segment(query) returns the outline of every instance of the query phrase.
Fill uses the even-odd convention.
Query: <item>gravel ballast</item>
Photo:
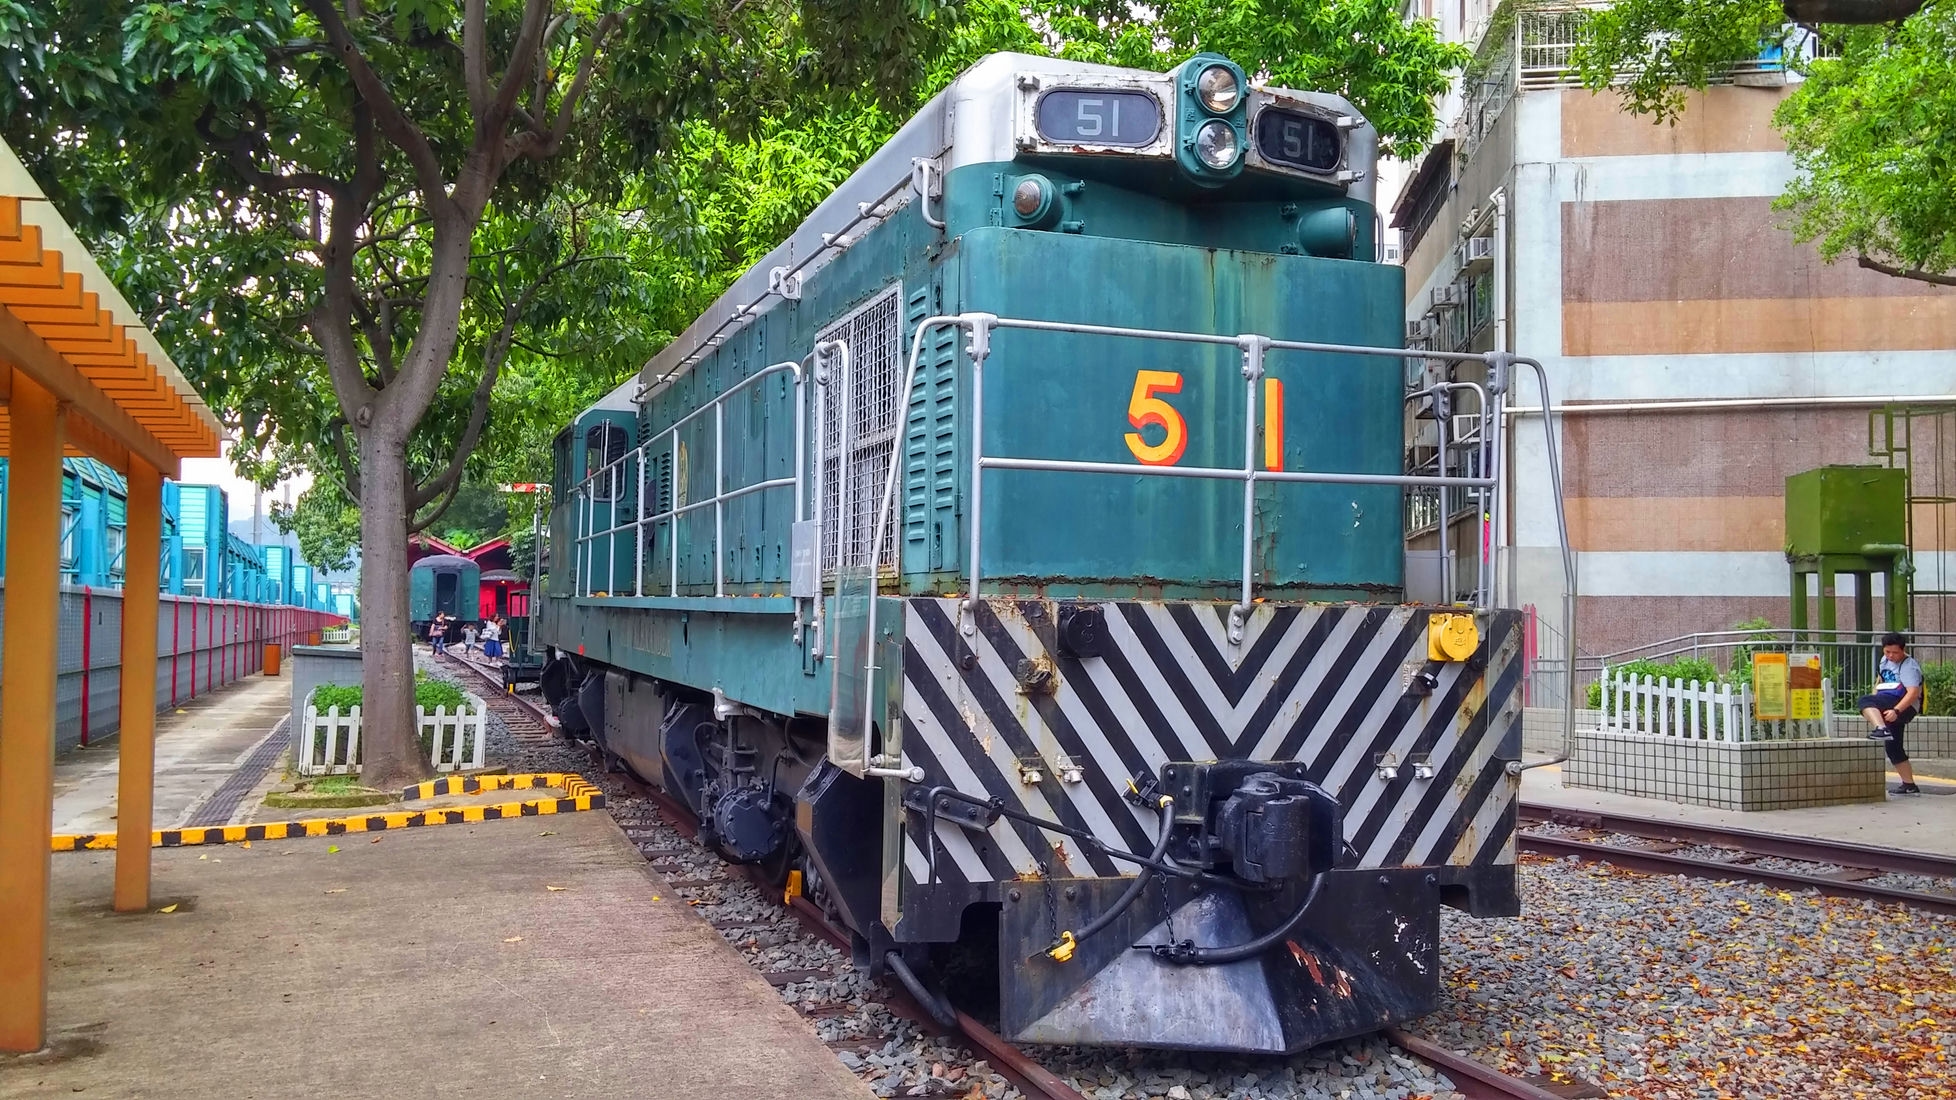
[[[1642,874],[1599,864],[1524,856],[1522,918],[1480,922],[1443,909],[1446,998],[1439,1012],[1408,1025],[1408,1030],[1513,1075],[1577,1076],[1603,1086],[1609,1096],[1657,1100],[1770,1100],[1781,1097],[1893,1100],[1956,1096],[1956,955],[1956,920],[1896,906],[1822,897],[1757,884]]]

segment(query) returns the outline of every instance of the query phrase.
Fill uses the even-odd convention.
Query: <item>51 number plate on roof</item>
[[[1162,114],[1159,102],[1147,93],[1091,89],[1060,88],[1046,92],[1039,98],[1035,112],[1037,129],[1043,140],[1057,144],[1083,144],[1140,148],[1154,143],[1161,130]]]

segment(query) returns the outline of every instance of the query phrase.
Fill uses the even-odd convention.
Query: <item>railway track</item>
[[[623,772],[602,773],[601,783],[623,788],[624,798],[612,797],[608,806],[628,836],[676,892],[698,894],[735,882],[748,882],[767,897],[778,899],[781,892],[755,869],[728,864],[697,844],[697,825],[685,808],[662,792]],[[792,997],[791,1004],[811,1022],[858,1012],[860,1005],[819,992],[826,987],[848,987],[850,935],[805,898],[795,897],[772,913],[707,920],[734,943],[755,946],[784,932],[783,916],[799,929],[834,948],[832,963],[774,969],[755,963],[776,989],[812,988],[816,995]],[[958,1010],[954,1027],[945,1030],[917,998],[899,986],[880,990],[882,1000],[899,1016],[928,1031],[951,1034],[975,1055],[978,1068],[994,1071],[1029,1100],[1089,1100],[1085,1094],[967,1013]],[[1399,1051],[1448,1075],[1457,1094],[1471,1100],[1560,1100],[1560,1094],[1508,1075],[1395,1027],[1383,1034]],[[532,698],[505,692],[497,672],[451,654],[448,661],[486,682],[491,689],[483,697],[519,743],[561,743],[542,705]],[[854,1070],[883,1043],[872,1039],[837,1037],[824,1040]],[[901,1095],[964,1097],[970,1080],[936,1083],[960,1067],[946,1067],[919,1093],[907,1088]],[[672,844],[664,829],[681,835],[692,844],[684,849]]]
[[[1900,904],[1928,912],[1956,915],[1956,859],[1831,841],[1522,804],[1520,847],[1542,855],[1600,861],[1651,873],[1750,881],[1786,888],[1815,890],[1826,896]]]

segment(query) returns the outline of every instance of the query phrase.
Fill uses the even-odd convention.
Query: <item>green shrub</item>
[[[454,684],[417,674],[415,686],[415,705],[420,711],[431,715],[439,708],[445,708],[449,715],[457,714],[469,705],[463,691]],[[314,707],[323,716],[335,707],[343,717],[354,707],[362,704],[363,693],[360,685],[323,685],[314,689],[312,697]],[[423,757],[432,756],[435,726],[431,722],[420,725],[417,738]],[[325,739],[323,730],[316,728],[313,732],[314,758],[324,757]],[[331,764],[347,764],[345,738],[336,744],[335,759],[325,762]],[[460,755],[469,757],[474,746],[465,739]]]
[[[1926,662],[1922,664],[1924,679],[1923,713],[1944,716],[1956,714],[1956,662]]]
[[[1608,670],[1610,681],[1626,674],[1639,680],[1648,675],[1654,681],[1660,678],[1667,678],[1674,682],[1695,680],[1706,683],[1719,682],[1720,675],[1716,667],[1708,660],[1686,657],[1663,663],[1645,660],[1632,662]],[[1589,684],[1587,705],[1591,709],[1600,709],[1603,704],[1603,681]]]
[[[415,685],[415,706],[430,711],[445,706],[451,714],[465,705],[465,697],[461,689],[449,682],[429,679],[418,679]],[[335,707],[344,715],[353,707],[362,704],[363,694],[361,685],[323,685],[314,689],[313,697],[314,705],[322,714]]]

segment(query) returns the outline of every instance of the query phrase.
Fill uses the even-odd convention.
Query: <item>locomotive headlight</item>
[[[1014,211],[1023,218],[1031,219],[1036,218],[1051,198],[1051,185],[1045,180],[1038,177],[1026,177],[1019,182],[1014,190],[1012,203]]]
[[[1197,131],[1194,141],[1196,155],[1205,166],[1218,171],[1229,168],[1237,160],[1241,150],[1236,132],[1230,124],[1220,119],[1212,119],[1201,126]]]
[[[1235,108],[1241,98],[1241,87],[1237,76],[1229,67],[1222,65],[1212,65],[1201,71],[1196,80],[1196,88],[1200,101],[1206,109],[1215,114],[1224,114]]]

